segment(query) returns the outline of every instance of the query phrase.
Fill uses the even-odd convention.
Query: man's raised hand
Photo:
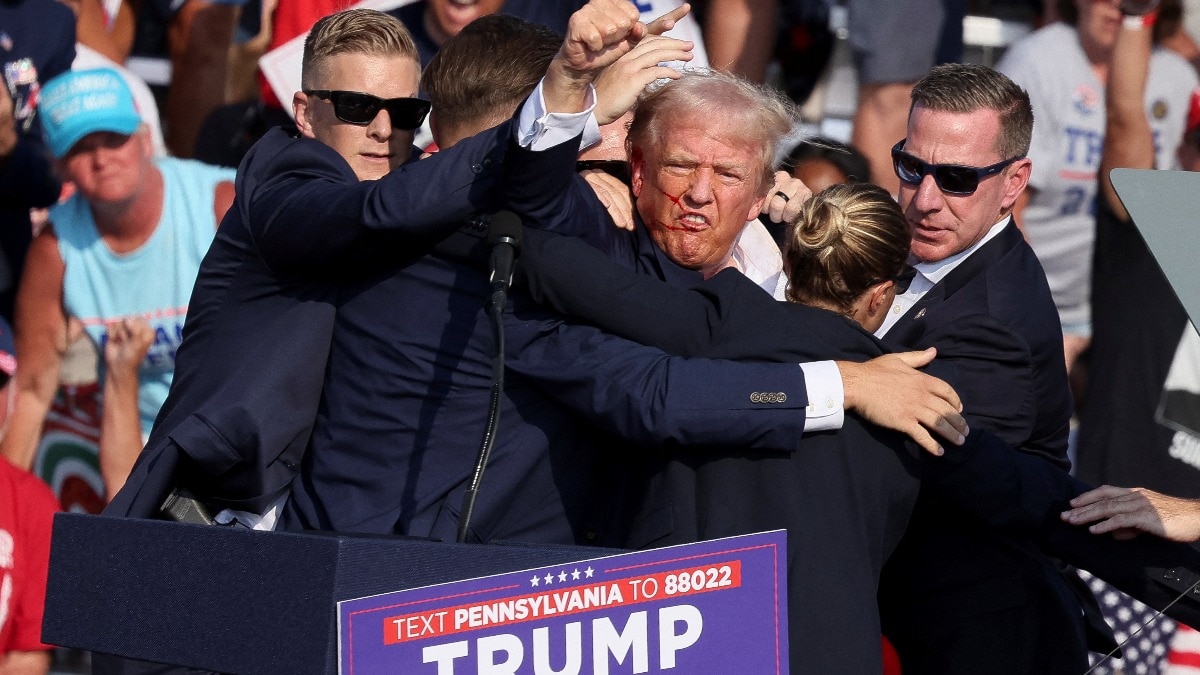
[[[636,6],[627,0],[590,0],[587,4],[572,15],[568,24],[567,36],[548,69],[543,85],[543,95],[548,112],[573,113],[584,111],[588,104],[588,87],[603,69],[630,51],[647,32]]]

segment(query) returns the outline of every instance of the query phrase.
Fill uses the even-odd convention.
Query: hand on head
[[[664,63],[692,60],[693,43],[651,34],[600,74],[595,82],[597,99],[596,112],[597,123],[603,125],[611,123],[633,107],[642,91],[653,82],[660,79],[679,79],[680,71]]]
[[[638,8],[627,0],[591,0],[573,15],[568,24],[567,36],[547,73],[543,93],[549,112],[580,112],[585,108],[587,85],[595,81],[602,71],[632,51],[648,36],[658,35],[673,27],[676,21],[687,13],[691,7],[684,5],[652,21],[649,26],[641,23]],[[672,77],[665,70],[659,71],[658,60],[650,61],[649,51],[660,50],[660,58],[667,60],[688,60],[691,56],[682,56],[691,48],[681,49],[677,40],[657,46],[648,45],[640,54],[643,58],[627,67],[648,83],[660,77]],[[622,109],[609,119],[621,116]]]

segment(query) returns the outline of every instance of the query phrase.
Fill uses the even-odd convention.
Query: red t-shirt
[[[31,474],[17,469],[4,458],[0,458],[0,655],[12,651],[27,651],[50,648],[40,640],[48,567],[52,519],[58,508],[57,500],[47,485]]]

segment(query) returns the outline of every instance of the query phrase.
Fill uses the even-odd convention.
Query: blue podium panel
[[[609,549],[555,546],[453,544],[385,537],[255,532],[239,528],[205,526],[63,513],[55,518],[43,635],[47,643],[229,673],[296,675],[337,673],[338,660],[336,642],[337,602],[393,591],[588,559],[616,552]]]

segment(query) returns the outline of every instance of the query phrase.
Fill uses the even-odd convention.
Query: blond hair
[[[833,185],[816,194],[803,205],[799,220],[787,233],[784,251],[785,268],[789,274],[788,299],[794,302],[832,307],[847,313],[857,298],[876,282],[894,277],[900,273],[907,259],[911,238],[907,221],[893,198],[883,189],[873,184],[857,183]]]
[[[307,89],[317,88],[322,69],[330,58],[337,55],[349,53],[377,56],[392,56],[409,57],[419,61],[417,48],[409,32],[398,19],[380,11],[368,9],[350,9],[323,17],[315,23],[305,41],[302,62],[302,88]]]
[[[681,78],[650,88],[640,96],[625,144],[631,157],[635,147],[645,153],[650,149],[661,146],[663,130],[682,117],[707,119],[714,126],[734,131],[743,142],[758,146],[761,170],[756,185],[758,196],[764,195],[773,184],[774,168],[780,142],[790,132],[793,122],[798,119],[794,104],[779,93],[730,74],[709,70],[684,70]]]

